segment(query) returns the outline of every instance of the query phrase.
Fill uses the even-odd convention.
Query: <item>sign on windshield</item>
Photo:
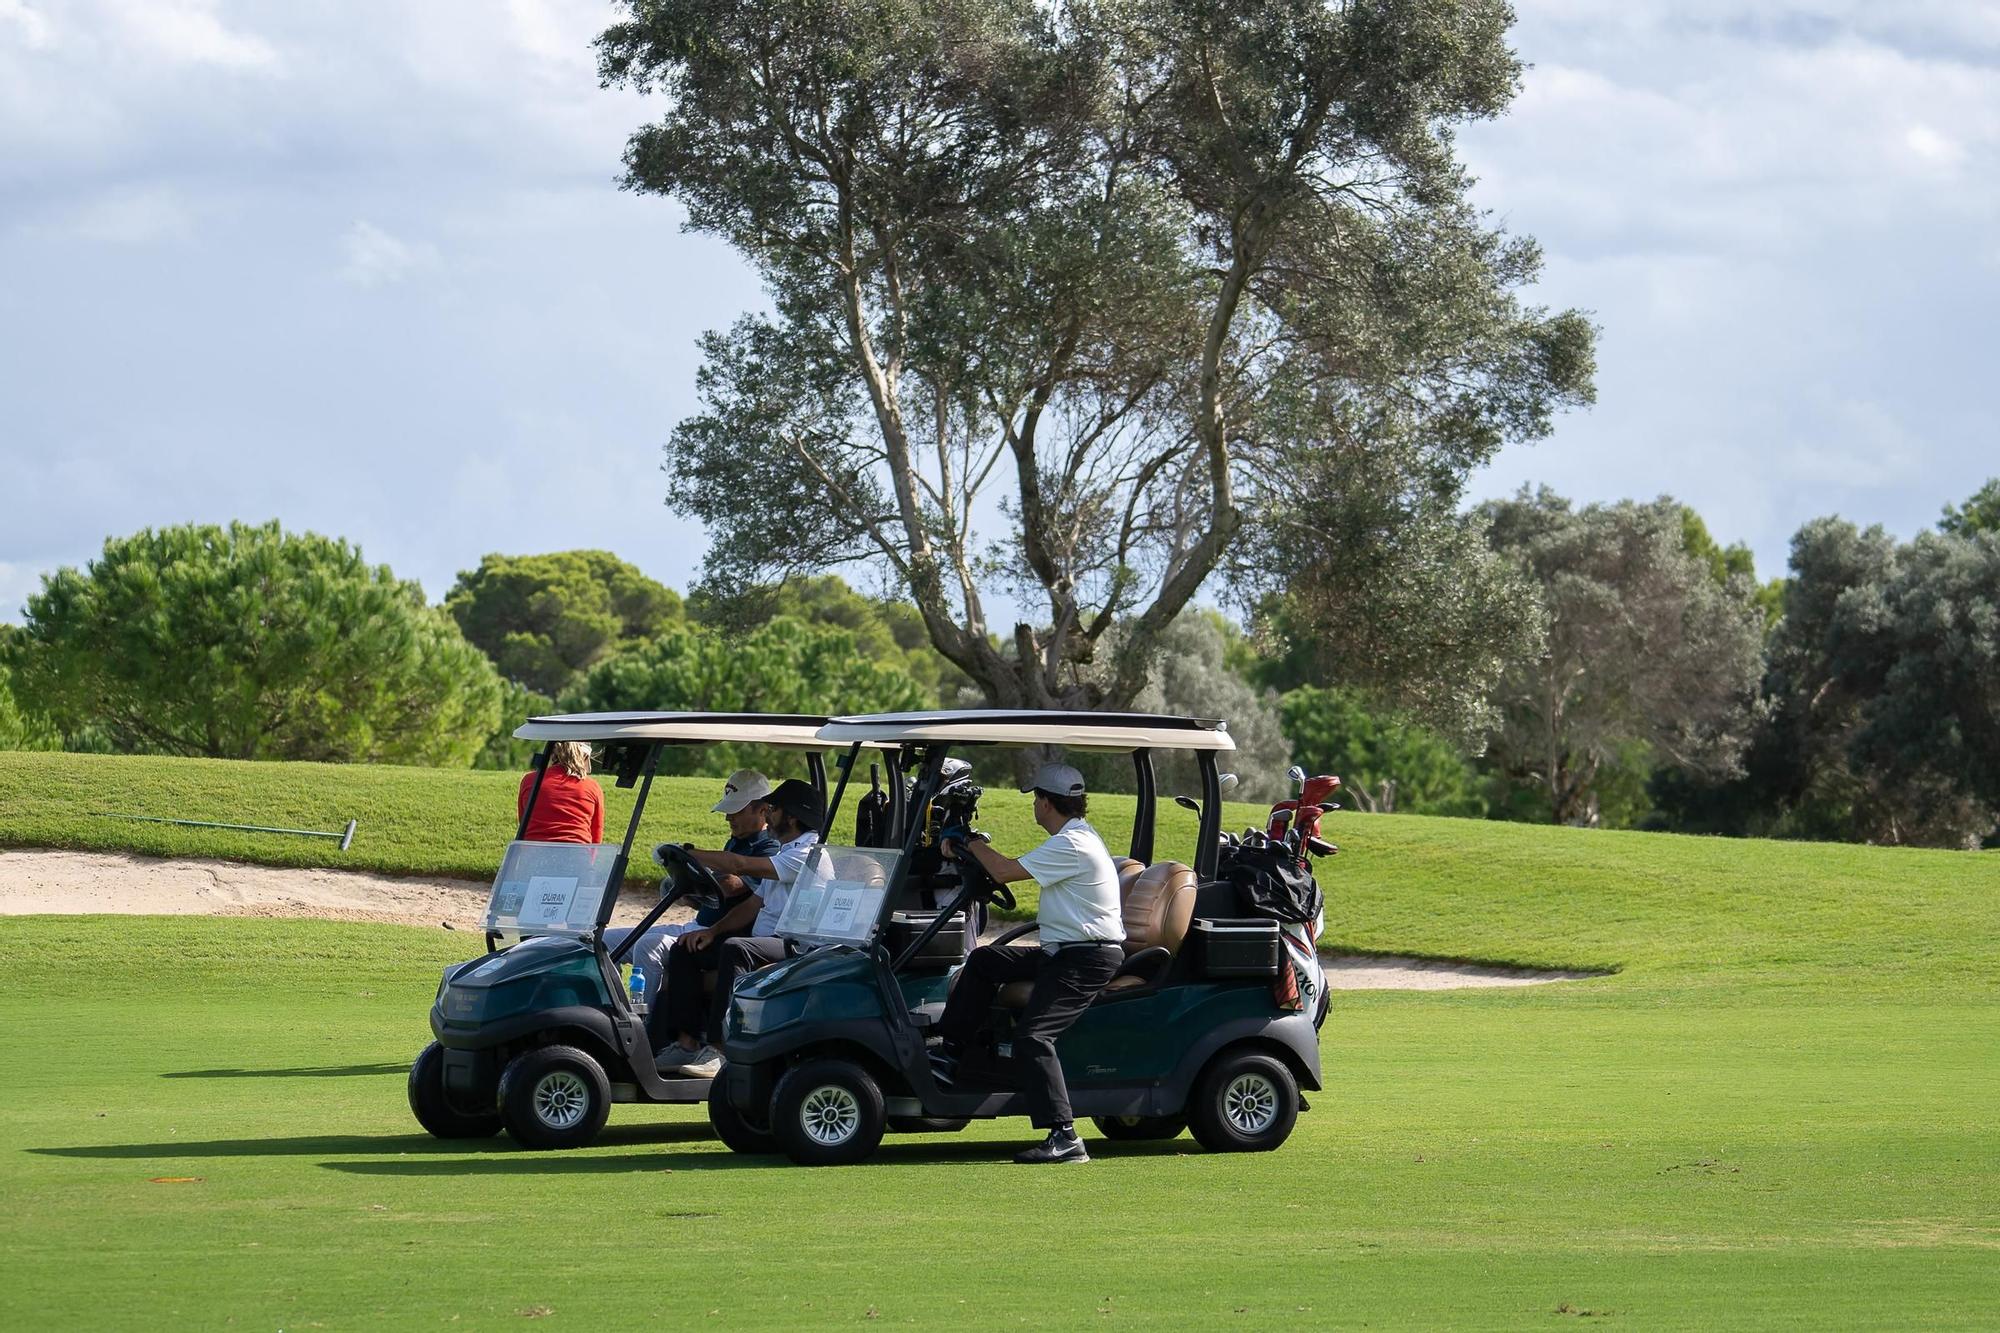
[[[486,915],[487,930],[533,934],[580,934],[597,929],[607,893],[615,895],[616,888],[608,882],[619,857],[620,845],[515,841],[509,846],[495,880]]]
[[[864,945],[872,939],[900,852],[892,849],[855,848],[822,845],[814,848],[791,889],[776,932],[781,936],[808,944],[841,944]]]

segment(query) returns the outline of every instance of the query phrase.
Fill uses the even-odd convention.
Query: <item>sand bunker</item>
[[[0,914],[119,914],[290,917],[390,923],[478,931],[490,886],[462,880],[389,876],[319,868],[279,868],[210,860],[155,859],[129,855],[45,850],[0,851]],[[1333,988],[1426,990],[1519,985],[1588,978],[1591,973],[1530,970],[1379,956],[1340,956],[1327,959],[1327,973]],[[613,920],[635,923],[653,902],[650,892],[623,895]],[[677,908],[668,920],[688,918]]]

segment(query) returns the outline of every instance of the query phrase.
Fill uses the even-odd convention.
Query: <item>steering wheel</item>
[[[970,852],[958,858],[962,881],[976,890],[979,897],[1005,911],[1013,911],[1016,907],[1016,900],[1010,888],[992,877]]]
[[[719,903],[724,896],[722,887],[711,870],[699,862],[685,846],[672,843],[660,843],[653,850],[653,859],[672,875],[677,896],[708,897]]]

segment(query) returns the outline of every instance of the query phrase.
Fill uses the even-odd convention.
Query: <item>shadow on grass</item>
[[[320,1164],[324,1169],[366,1176],[444,1177],[448,1176],[616,1174],[669,1170],[675,1172],[798,1169],[783,1155],[739,1155],[714,1142],[710,1150],[664,1156],[653,1154],[596,1155],[587,1153],[525,1152],[400,1161],[328,1161]],[[964,1142],[887,1142],[861,1166],[1003,1163],[1012,1166],[1012,1153],[1036,1140],[1029,1138],[1018,1143],[987,1140]],[[1091,1145],[1093,1157],[1103,1160],[1143,1157],[1162,1157],[1201,1151],[1189,1140],[1163,1142]]]
[[[443,1141],[421,1133],[377,1136],[339,1135],[203,1140],[171,1140],[163,1142],[26,1148],[28,1153],[53,1157],[107,1160],[151,1160],[167,1158],[338,1157],[362,1154],[386,1158],[451,1156],[475,1171],[481,1161],[494,1161],[526,1153],[509,1139],[497,1134],[492,1139]],[[597,1139],[598,1146],[681,1143],[712,1140],[713,1132],[706,1123],[665,1123],[608,1127]]]
[[[410,1067],[408,1062],[332,1066],[248,1069],[211,1069],[163,1072],[160,1077],[170,1079],[335,1077],[407,1075]]]

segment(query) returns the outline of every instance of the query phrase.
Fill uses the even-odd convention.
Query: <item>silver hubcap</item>
[[[1266,1076],[1256,1073],[1244,1073],[1233,1080],[1224,1092],[1223,1113],[1237,1130],[1248,1135],[1259,1134],[1268,1129],[1277,1118],[1279,1100],[1277,1088]]]
[[[534,1108],[539,1119],[553,1129],[569,1129],[584,1120],[589,1103],[589,1092],[582,1079],[570,1071],[558,1070],[545,1075],[535,1086],[533,1097]]]
[[[822,1146],[838,1146],[856,1134],[860,1120],[860,1105],[849,1089],[838,1085],[825,1085],[814,1090],[806,1097],[801,1109],[801,1121],[806,1134]]]

